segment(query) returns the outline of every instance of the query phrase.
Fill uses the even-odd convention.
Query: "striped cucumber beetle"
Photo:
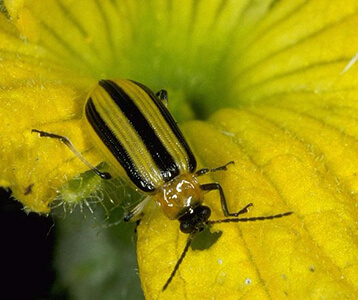
[[[190,246],[195,235],[209,225],[219,223],[259,221],[275,219],[290,215],[292,211],[275,215],[246,218],[238,218],[245,213],[252,204],[248,204],[238,212],[230,212],[221,186],[218,182],[203,184],[199,184],[198,177],[213,172],[227,170],[227,166],[234,163],[232,161],[222,166],[210,169],[204,168],[196,171],[197,165],[196,158],[175,121],[167,109],[167,92],[162,90],[155,94],[147,87],[135,81],[121,79],[117,80],[101,80],[90,93],[85,104],[84,114],[95,146],[103,153],[105,161],[120,175],[138,191],[147,196],[144,200],[131,210],[125,218],[125,221],[139,220],[145,206],[151,199],[155,200],[169,219],[179,221],[181,232],[189,235],[184,249],[167,281],[162,288],[164,292],[174,277]],[[47,137],[61,140],[79,159],[103,179],[109,179],[113,177],[110,173],[102,172],[86,160],[76,149],[67,137],[34,129],[31,131],[39,133],[40,137]],[[211,209],[203,204],[204,194],[214,190],[219,192],[222,210],[226,219],[210,221]]]

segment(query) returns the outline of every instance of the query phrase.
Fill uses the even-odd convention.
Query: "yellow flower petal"
[[[323,93],[332,93],[356,86],[357,78],[352,76],[355,72],[355,65],[343,72],[351,59],[355,57],[358,47],[358,38],[355,31],[358,21],[357,15],[358,5],[357,1],[345,1],[343,6],[329,1],[298,1],[294,4],[287,1],[282,2],[255,27],[250,31],[248,37],[239,39],[232,52],[233,57],[238,63],[234,64],[229,77],[232,81],[233,89],[232,107],[237,105],[235,96],[239,95],[241,103],[266,100],[279,95],[293,93],[312,93],[311,97],[317,96],[320,100]]]
[[[114,57],[111,52],[108,36],[104,34],[106,27],[105,16],[100,14],[103,12],[98,8],[94,2],[86,1],[28,1],[4,1],[11,17],[22,35],[31,43],[39,45],[48,50],[48,56],[59,63],[67,65],[75,70],[99,76],[103,69],[108,69],[108,64],[113,63],[110,59]],[[93,22],[93,20],[101,20],[98,22]]]
[[[249,298],[269,298],[279,299],[288,295],[295,299],[305,299],[318,297],[339,298],[358,294],[355,282],[358,278],[357,261],[358,253],[356,227],[357,212],[349,190],[341,187],[324,157],[314,155],[314,144],[303,143],[298,137],[304,135],[305,131],[296,126],[294,135],[282,124],[274,124],[282,113],[272,114],[271,120],[257,114],[264,108],[238,111],[234,110],[221,111],[211,119],[215,127],[199,123],[190,123],[185,128],[195,147],[205,159],[205,165],[216,166],[235,158],[235,165],[222,174],[216,173],[215,177],[223,186],[232,210],[236,211],[253,201],[254,207],[247,216],[268,215],[293,210],[294,215],[282,219],[244,224],[217,224],[214,229],[223,231],[223,235],[211,249],[200,251],[189,251],[171,285],[165,293],[160,292],[183,248],[186,240],[185,235],[178,232],[178,223],[169,223],[158,213],[152,215],[143,230],[139,230],[138,261],[146,264],[140,265],[144,291],[152,298],[166,298],[185,297],[189,299],[200,297],[208,298],[214,295],[231,299],[239,294]],[[216,210],[213,219],[222,219],[218,195],[211,193],[206,197],[205,203]],[[213,140],[224,146],[220,149],[209,147]],[[339,153],[343,150],[338,143],[331,146]],[[283,122],[296,121],[292,116],[286,116]],[[318,136],[326,129],[316,130]],[[312,123],[306,122],[307,129]],[[197,140],[197,131],[201,137]]]
[[[1,101],[5,100],[8,105],[0,107],[0,114],[3,118],[3,134],[0,138],[2,151],[7,153],[6,161],[2,161],[1,185],[11,188],[15,197],[21,200],[28,210],[38,212],[48,212],[48,205],[56,195],[56,189],[64,183],[72,176],[86,170],[84,166],[74,158],[72,153],[58,141],[44,138],[39,138],[37,134],[31,133],[31,129],[43,129],[65,135],[68,131],[74,133],[73,139],[79,149],[88,149],[88,144],[81,131],[83,125],[78,104],[74,99],[78,97],[72,87],[65,88],[63,84],[60,85],[32,77],[31,80],[25,80],[13,84],[11,92],[3,91],[0,94]],[[7,108],[11,104],[11,114],[7,113]]]
[[[2,169],[0,181],[1,185],[12,189],[14,196],[22,201],[25,206],[29,211],[42,212],[49,212],[48,204],[55,198],[56,189],[68,180],[68,176],[78,174],[86,169],[82,164],[73,159],[72,153],[57,141],[41,138],[36,134],[31,133],[31,129],[44,129],[65,135],[69,132],[77,133],[76,143],[79,148],[88,149],[89,145],[81,133],[82,121],[82,108],[85,95],[82,91],[89,88],[93,82],[87,78],[82,78],[54,64],[44,60],[33,60],[34,55],[47,52],[40,47],[22,43],[17,37],[18,33],[1,14],[0,19],[0,27],[8,29],[1,32],[2,45],[0,51],[1,59],[1,67],[0,80],[2,87],[0,94],[0,102],[4,104],[0,108],[0,114],[2,118],[1,150],[5,155],[1,161]]]

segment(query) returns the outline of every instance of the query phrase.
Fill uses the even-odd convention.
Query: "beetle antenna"
[[[254,217],[244,218],[230,218],[219,220],[207,221],[206,224],[209,225],[221,223],[242,222],[258,221],[269,220],[280,218],[293,214],[292,210],[291,212],[287,212],[275,215],[267,216]]]
[[[194,237],[196,235],[197,231],[195,231],[191,233],[189,235],[184,249],[173,270],[164,286],[163,285],[162,291],[165,291],[169,284],[170,284],[176,273],[179,268],[179,267],[186,255]]]

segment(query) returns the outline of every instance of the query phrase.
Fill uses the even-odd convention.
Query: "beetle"
[[[199,184],[198,177],[213,172],[227,170],[228,165],[233,164],[233,160],[217,168],[205,168],[197,170],[197,161],[192,151],[174,119],[167,108],[168,96],[166,91],[162,90],[155,94],[146,86],[135,81],[123,79],[115,80],[100,80],[89,94],[84,109],[84,114],[88,125],[87,129],[92,137],[93,143],[102,153],[106,162],[120,175],[138,191],[146,196],[144,200],[131,210],[124,219],[126,222],[140,219],[143,209],[151,199],[155,200],[169,219],[179,221],[181,232],[189,235],[184,249],[162,290],[166,289],[174,277],[190,246],[195,235],[209,225],[217,223],[242,222],[275,219],[290,215],[292,212],[281,213],[276,215],[247,218],[239,218],[240,215],[246,213],[252,204],[250,203],[238,212],[231,212],[228,207],[224,192],[220,184],[216,182],[203,184]],[[110,173],[101,171],[86,160],[67,137],[35,129],[31,132],[37,132],[42,137],[47,137],[61,140],[79,159],[103,179],[107,180],[113,177]],[[205,192],[218,191],[222,210],[226,219],[210,221],[211,209],[203,204]]]

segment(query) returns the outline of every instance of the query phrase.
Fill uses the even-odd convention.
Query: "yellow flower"
[[[171,111],[179,121],[188,121],[181,125],[203,167],[216,167],[234,159],[235,165],[207,180],[222,183],[231,211],[237,211],[250,202],[255,205],[246,216],[271,215],[288,211],[295,211],[290,217],[264,222],[216,224],[210,230],[223,233],[215,243],[203,250],[189,250],[175,277],[165,292],[161,291],[183,249],[187,237],[179,231],[178,222],[167,220],[158,209],[149,210],[138,228],[137,254],[143,291],[147,299],[270,299],[337,299],[358,297],[358,245],[357,222],[358,158],[357,83],[358,37],[356,30],[358,23],[358,3],[354,0],[341,2],[328,0],[236,1],[159,1],[86,1],[82,0],[44,1],[4,1],[4,11],[0,16],[0,108],[1,124],[0,147],[2,155],[0,185],[11,188],[15,197],[30,211],[48,213],[53,200],[58,196],[65,202],[79,202],[97,190],[104,190],[100,179],[90,179],[78,189],[72,190],[66,183],[86,171],[86,167],[58,141],[41,138],[31,133],[32,127],[68,136],[78,149],[94,164],[101,164],[101,157],[88,138],[82,118],[82,110],[87,93],[99,78],[130,78],[144,83],[154,90],[169,89]],[[213,191],[205,199],[205,204],[213,208],[213,220],[223,219],[218,196]]]

